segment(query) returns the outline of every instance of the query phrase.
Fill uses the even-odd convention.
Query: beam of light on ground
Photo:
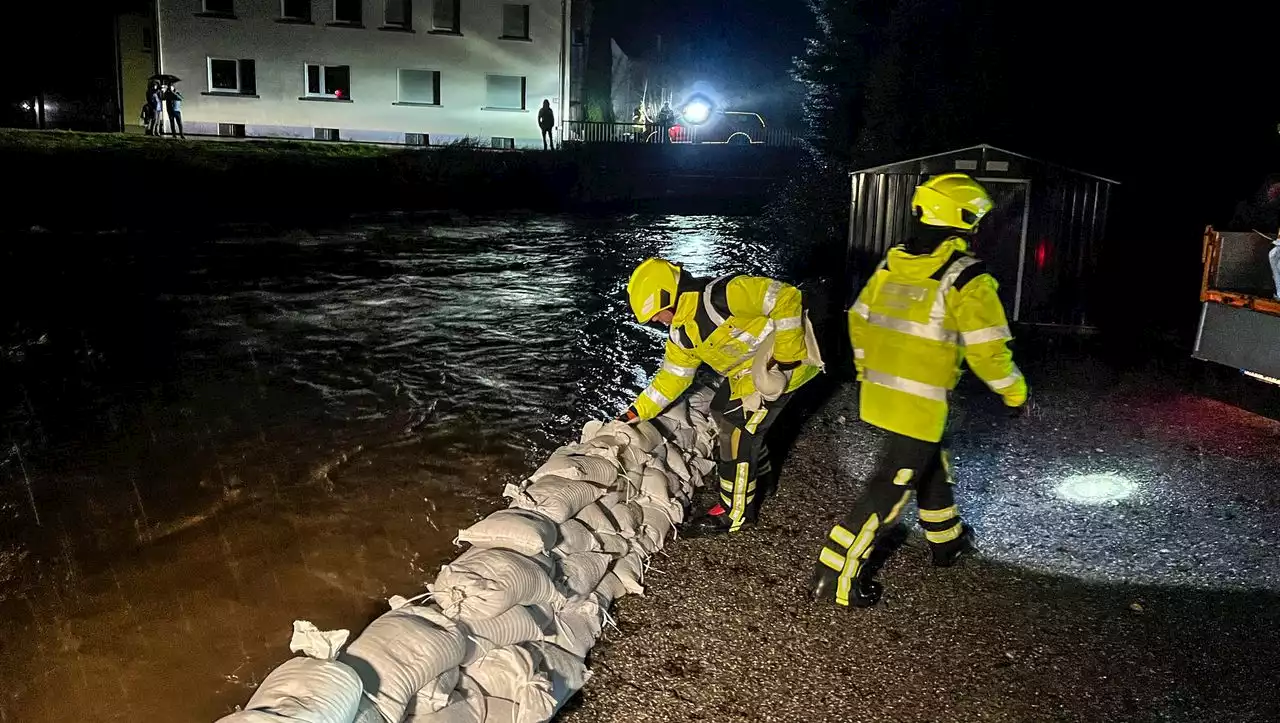
[[[1122,475],[1115,473],[1072,474],[1054,488],[1055,495],[1064,500],[1078,504],[1093,505],[1113,504],[1131,496],[1137,488],[1137,484]]]

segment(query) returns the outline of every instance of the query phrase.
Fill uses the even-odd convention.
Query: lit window
[[[486,108],[506,110],[524,110],[526,106],[526,78],[521,76],[489,75],[486,78]]]
[[[503,16],[502,37],[510,39],[529,39],[529,5],[521,4],[503,4]]]
[[[426,105],[440,105],[440,72],[429,70],[399,69],[399,102]]]
[[[362,23],[362,0],[334,0],[333,13],[333,22],[337,23],[352,24],[358,24]]]
[[[307,64],[306,69],[306,96],[323,97],[347,100],[351,100],[350,73],[349,66],[331,66],[315,64]]]
[[[203,0],[202,7],[204,13],[215,15],[234,16],[234,4],[233,0]]]
[[[410,29],[412,25],[412,13],[411,0],[385,0],[384,25],[388,27]]]
[[[208,58],[208,88],[210,93],[240,94],[251,95],[256,94],[256,74],[255,61],[250,59],[228,59]]]
[[[433,30],[445,32],[460,33],[460,0],[434,0],[432,24]]]
[[[280,13],[281,19],[307,22],[311,22],[311,12],[312,0],[282,0]]]

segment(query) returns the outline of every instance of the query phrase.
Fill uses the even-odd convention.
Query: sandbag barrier
[[[511,505],[459,532],[455,541],[470,547],[444,567],[422,596],[390,598],[390,608],[347,645],[348,630],[321,631],[307,621],[295,621],[290,650],[303,654],[280,665],[265,678],[243,710],[221,718],[220,723],[531,723],[549,720],[590,678],[585,659],[608,623],[611,604],[625,594],[641,595],[648,562],[683,519],[695,489],[714,468],[713,453],[717,430],[708,413],[713,390],[701,387],[651,423],[588,422],[578,443],[563,446],[528,478],[503,490]]]

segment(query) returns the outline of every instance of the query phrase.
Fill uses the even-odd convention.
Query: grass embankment
[[[560,154],[533,152],[496,152],[466,144],[424,149],[362,144],[275,140],[218,141],[66,132],[0,131],[0,148],[9,178],[4,223],[12,227],[89,228],[145,227],[190,228],[192,224],[239,222],[320,223],[355,213],[389,211],[539,209],[559,208],[571,194],[576,176],[574,165]]]

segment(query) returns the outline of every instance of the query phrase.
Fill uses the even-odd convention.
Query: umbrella
[[[155,74],[150,77],[148,81],[157,81],[163,84],[171,84],[182,80],[178,77],[171,74]]]

